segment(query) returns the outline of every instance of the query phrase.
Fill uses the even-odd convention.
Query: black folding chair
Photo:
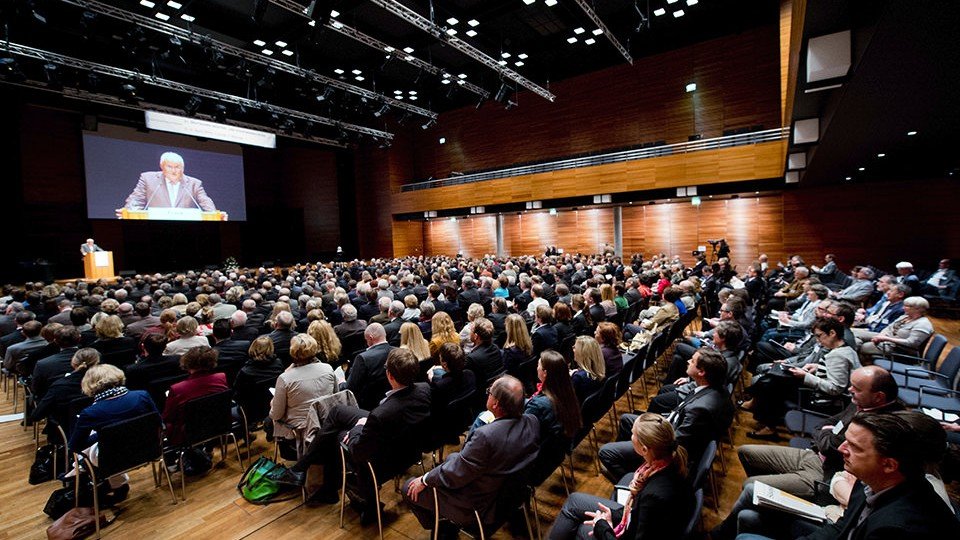
[[[92,466],[91,456],[83,452],[74,454],[78,470],[74,480],[75,504],[79,503],[80,476],[79,468],[89,473],[93,484],[93,497],[96,537],[100,539],[100,513],[98,491],[99,484],[116,475],[150,464],[153,474],[156,488],[161,486],[161,474],[157,470],[156,465],[166,476],[173,504],[177,503],[169,473],[164,465],[162,442],[162,421],[158,413],[153,412],[127,420],[106,426],[98,430],[98,451],[97,466]]]
[[[224,439],[228,437],[233,440],[241,470],[245,467],[236,438],[232,431],[232,390],[227,390],[187,401],[184,405],[184,429],[186,437],[184,444],[179,447],[178,458],[181,481],[181,497],[185,500],[185,485],[184,456],[187,450],[196,447],[213,440],[218,440],[221,452],[221,462],[226,461],[226,448]]]

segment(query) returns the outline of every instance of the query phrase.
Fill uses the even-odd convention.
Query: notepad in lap
[[[780,510],[805,518],[821,522],[825,520],[825,508],[758,481],[754,485],[753,503],[758,506]]]

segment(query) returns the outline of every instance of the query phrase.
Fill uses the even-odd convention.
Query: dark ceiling
[[[4,61],[0,69],[2,80],[55,90],[80,88],[87,95],[119,95],[121,84],[134,84],[140,101],[182,110],[191,93],[147,84],[144,80],[154,77],[386,132],[395,131],[398,122],[427,122],[424,112],[440,112],[478,103],[483,93],[506,104],[522,86],[448,44],[449,33],[548,92],[551,82],[627,62],[624,57],[598,29],[575,0],[560,0],[551,6],[539,0],[408,0],[398,1],[219,0],[7,0],[1,14],[10,43],[141,73],[133,80],[102,75],[91,80],[86,71],[47,60],[4,54],[17,60],[15,68]],[[598,0],[587,2],[634,59],[778,21],[777,0]],[[344,142],[358,140],[352,129],[287,119],[261,107],[242,107],[206,96],[195,103],[193,114],[280,128],[301,137],[307,128],[314,135]],[[399,4],[435,24],[441,40],[385,9],[381,4]],[[168,33],[137,22],[136,15],[157,24],[171,25],[211,38],[206,44],[171,38]],[[308,77],[266,67],[260,59],[284,62],[317,75]],[[333,27],[343,25],[373,39],[374,47],[342,34]],[[219,48],[222,43],[255,55],[244,60]],[[340,83],[328,91],[325,76]],[[418,107],[405,114],[402,103]],[[523,99],[545,99],[530,92]],[[417,65],[403,59],[409,54],[416,58]],[[395,49],[388,54],[378,43]],[[302,12],[312,6],[312,18]],[[52,62],[57,69],[43,69]]]
[[[959,135],[960,113],[960,43],[956,36],[956,24],[960,19],[960,2],[945,0],[906,2],[899,0],[808,0],[804,31],[804,45],[809,38],[852,29],[852,68],[845,78],[810,85],[805,82],[805,47],[802,53],[793,119],[820,117],[820,141],[811,145],[793,145],[791,152],[807,152],[807,167],[802,177],[801,184],[860,182],[934,178],[960,175]],[[905,204],[914,196],[922,196],[922,188],[916,187],[905,193]],[[840,87],[810,93],[810,88],[835,85]]]

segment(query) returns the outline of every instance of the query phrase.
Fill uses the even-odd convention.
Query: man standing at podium
[[[85,243],[81,245],[81,255],[84,256],[89,253],[100,251],[104,250],[96,244],[92,238],[88,238]]]
[[[146,210],[150,208],[197,208],[206,212],[217,211],[214,202],[207,195],[199,179],[184,175],[184,160],[180,155],[173,152],[164,152],[160,158],[160,171],[150,171],[142,173],[135,188],[125,201],[124,208],[131,210]],[[123,209],[116,209],[117,216],[121,217]]]

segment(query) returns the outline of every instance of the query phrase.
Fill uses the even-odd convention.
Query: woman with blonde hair
[[[317,358],[329,364],[338,364],[342,346],[339,339],[330,323],[324,320],[315,320],[308,325],[307,333],[318,343],[318,349]]]
[[[401,326],[400,330],[401,340],[400,348],[409,349],[419,361],[425,360],[431,358],[430,345],[424,338],[417,324],[409,322],[405,322]]]
[[[460,346],[460,337],[456,330],[453,322],[450,316],[446,312],[440,311],[435,314],[431,320],[431,339],[429,343],[429,348],[431,357],[436,358],[440,347],[445,343],[454,343]]]
[[[574,493],[567,499],[548,536],[548,540],[560,540],[591,537],[604,540],[623,539],[649,540],[682,537],[694,506],[692,489],[687,481],[687,452],[678,444],[672,425],[657,413],[644,413],[637,418],[633,425],[631,438],[635,452],[643,459],[643,463],[632,476],[625,504],[580,492]]]
[[[467,310],[467,323],[464,325],[459,334],[460,342],[465,354],[472,352],[475,346],[470,337],[473,331],[473,320],[484,317],[485,313],[483,306],[477,303],[472,303]]]
[[[604,358],[599,344],[592,336],[578,336],[573,349],[574,361],[579,368],[572,373],[571,378],[578,400],[582,404],[585,399],[600,389],[605,378],[606,372]]]
[[[614,317],[617,313],[617,307],[615,301],[616,296],[615,291],[612,285],[605,283],[599,286],[601,296],[601,300],[600,304],[603,308],[605,317],[609,318]]]
[[[295,438],[294,430],[306,427],[307,415],[313,401],[321,397],[332,394],[337,390],[336,378],[332,368],[329,364],[317,361],[319,346],[316,340],[308,334],[297,334],[291,340],[289,353],[293,362],[277,379],[274,396],[270,408],[269,417],[274,423],[273,432],[275,436],[288,439]]]
[[[513,372],[521,362],[530,358],[533,352],[533,344],[525,321],[519,314],[512,314],[507,316],[505,321],[506,335],[506,339],[503,350],[503,360],[505,369],[509,372]]]

